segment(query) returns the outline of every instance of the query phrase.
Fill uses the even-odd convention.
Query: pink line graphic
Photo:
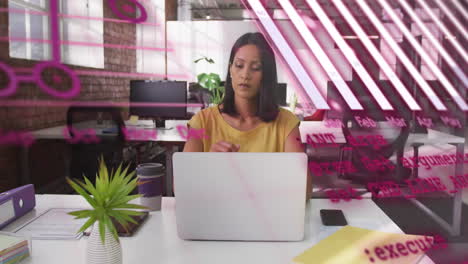
[[[278,0],[283,9],[291,20],[299,33],[306,43],[310,50],[314,55],[335,85],[351,109],[363,110],[362,106],[359,102],[330,59],[308,28],[307,26],[293,6],[289,0]],[[393,107],[385,100],[386,105],[380,105],[386,110],[393,110]]]
[[[67,107],[72,105],[75,106],[101,106],[106,107],[110,106],[119,107],[182,107],[202,107],[202,104],[195,104],[173,103],[130,103],[127,101],[116,102],[104,101],[61,101],[39,100],[0,100],[0,105],[4,107],[30,107],[34,106],[57,107]]]
[[[163,78],[165,77],[175,79],[189,79],[189,76],[186,74],[172,74],[168,75],[164,74],[139,73],[123,72],[116,72],[96,70],[95,71],[91,70],[74,70],[78,75],[93,76],[119,77],[124,78]],[[16,72],[25,73],[29,73],[33,71],[32,69],[28,68],[12,68]],[[21,77],[21,80],[31,81],[31,77],[25,76],[20,76],[16,78],[19,80]]]
[[[462,15],[464,16],[464,18],[468,20],[468,11],[466,11],[464,7],[463,7],[461,3],[458,2],[458,0],[453,0],[455,1],[451,1]]]
[[[96,47],[114,48],[119,49],[129,49],[142,50],[165,51],[171,52],[174,50],[172,49],[168,49],[155,47],[137,46],[126,45],[110,44],[104,44],[88,42],[74,41],[60,41],[60,44],[65,45],[89,46]],[[52,41],[45,39],[22,38],[8,37],[0,37],[0,40],[5,41],[27,42],[36,43],[51,43]]]
[[[461,69],[461,68],[455,61],[449,53],[443,48],[441,44],[429,30],[422,20],[415,13],[405,0],[399,0],[400,3],[426,37],[429,39],[433,47],[435,47],[437,50],[445,60],[449,66],[459,79],[464,83],[466,88],[468,88],[468,79]],[[454,42],[455,42],[455,48],[460,54],[467,63],[468,61],[468,55],[458,43],[450,38],[448,38]],[[448,35],[450,33],[445,31],[443,32]]]
[[[389,32],[372,11],[367,5],[363,4],[364,5],[359,5],[368,18],[373,24],[380,34],[395,53],[402,63],[406,68],[419,85],[436,109],[440,111],[447,111],[446,107],[426,81],[421,74],[416,68]]]
[[[351,13],[341,0],[336,0],[338,1],[333,1],[334,4],[349,24],[352,29],[358,36],[360,40],[368,50],[373,57],[395,87],[410,109],[416,111],[420,111],[421,109],[418,103],[416,102],[400,79],[396,74],[391,68],[388,63],[371,41],[368,37],[366,32],[365,32]]]
[[[118,0],[108,0],[108,5],[117,16],[122,19],[127,20],[134,23],[140,23],[146,21],[148,16],[146,10],[143,5],[136,0],[126,0],[133,3],[134,3],[141,13],[140,17],[136,18],[129,16],[128,16],[120,11],[118,7],[116,5],[116,1]],[[122,7],[126,14],[127,13],[133,13],[133,15],[136,11],[131,4],[126,4]]]
[[[329,110],[330,108],[328,104],[321,94],[292,49],[264,7],[260,1],[252,0],[241,0],[247,10],[248,8],[245,1],[249,3],[258,19],[265,30],[274,42],[275,45],[280,52],[282,57],[286,60],[287,64],[303,88],[307,93],[317,109],[322,109]]]
[[[370,75],[355,54],[335,27],[333,23],[321,7],[315,0],[306,1],[311,9],[312,9],[335,42],[344,53],[345,57],[356,71],[366,85],[373,96],[380,105],[381,109],[392,109],[392,107]]]
[[[59,5],[58,0],[51,0],[50,3],[50,17],[51,29],[52,51],[52,55],[53,61],[58,62],[60,62],[61,58],[60,47],[60,29],[58,13],[59,13]]]
[[[39,63],[34,67],[32,75],[28,77],[23,76],[21,77],[16,76],[11,67],[1,62],[0,63],[0,70],[4,71],[9,79],[9,83],[6,88],[0,91],[0,97],[5,97],[13,95],[16,91],[20,81],[34,81],[42,90],[55,97],[66,99],[74,97],[79,94],[81,86],[80,82],[76,74],[68,67],[60,63],[61,58],[60,49],[59,23],[58,18],[58,0],[50,0],[50,15],[52,47],[52,60]],[[71,79],[72,87],[69,91],[61,92],[56,90],[45,82],[42,77],[43,72],[48,68],[53,68],[58,69],[66,74]],[[56,82],[61,79],[56,73],[53,77],[55,83]]]
[[[164,74],[159,74],[137,73],[116,72],[104,71],[93,71],[81,70],[77,70],[78,75],[85,75],[100,76],[117,77],[128,78],[132,77],[143,78],[164,77],[175,79],[188,79],[188,75],[172,74],[168,75]]]
[[[76,73],[65,65],[60,63],[61,59],[61,54],[60,45],[66,42],[61,42],[60,38],[59,17],[59,4],[58,0],[50,0],[49,12],[50,18],[50,22],[51,40],[38,40],[38,41],[52,44],[52,60],[40,62],[33,68],[31,76],[17,76],[11,67],[1,62],[0,63],[0,71],[3,70],[8,78],[9,82],[6,87],[0,91],[0,97],[7,97],[12,95],[16,92],[19,82],[34,82],[45,92],[55,97],[63,99],[69,99],[79,95],[81,88],[81,84]],[[136,11],[130,3],[126,4],[122,7],[125,13],[122,13],[116,5],[115,0],[107,0],[109,6],[116,15],[120,18],[133,23],[140,23],[146,21],[147,17],[147,13],[144,7],[135,0],[127,0],[134,4],[141,14],[138,18],[127,16],[128,13],[135,13]],[[58,91],[51,86],[43,79],[42,74],[49,68],[58,69],[70,78],[72,86],[70,90],[64,92]],[[52,77],[54,84],[60,84],[63,78],[55,73]],[[99,44],[98,46],[111,47],[138,48],[133,46],[127,46],[108,44],[103,45]],[[79,42],[67,42],[71,44],[83,44],[92,45],[92,43]],[[42,102],[34,102],[32,105],[42,104]],[[150,48],[162,51],[167,49]],[[10,41],[15,39],[6,38]],[[15,102],[20,104],[22,102]]]
[[[392,7],[384,0],[377,0],[380,4],[387,12],[391,18],[400,29],[404,35],[408,40],[415,50],[421,55],[421,59],[425,61],[430,69],[436,76],[443,85],[446,90],[451,96],[460,108],[464,111],[468,111],[468,106],[464,98],[462,98],[455,88],[434,62],[408,29],[394,11]],[[468,88],[468,80],[464,80],[465,88]],[[362,0],[357,0],[358,3],[367,4]],[[459,69],[455,71],[462,71]]]
[[[439,5],[439,6],[447,16],[451,22],[455,25],[458,30],[462,33],[461,36],[466,39],[468,38],[468,31],[463,27],[459,21],[448,8],[443,2],[436,0]],[[429,8],[428,4],[421,0],[417,0],[420,6],[424,8],[425,11],[444,33],[448,36],[453,35],[450,31],[443,23],[434,13],[430,7]],[[448,39],[452,44],[454,46],[458,49],[457,50],[461,48],[461,51],[466,53],[466,52],[454,38],[450,37]]]
[[[106,18],[93,17],[76,15],[72,15],[60,13],[59,12],[58,16],[64,18],[71,18],[75,19],[92,20],[109,22],[122,23],[135,23],[133,22],[125,19],[125,20]],[[12,8],[0,8],[0,12],[17,13],[21,14],[42,15],[49,15],[49,13],[45,12],[30,10],[24,10]],[[153,26],[157,27],[162,25],[158,23],[154,23],[144,22],[138,24],[142,25]]]

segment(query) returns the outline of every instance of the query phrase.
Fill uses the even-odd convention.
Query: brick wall
[[[65,124],[67,107],[45,107],[41,106],[21,107],[5,107],[0,101],[0,131],[17,131],[21,130],[30,131]],[[54,178],[63,176],[64,169],[62,156],[67,152],[67,147],[64,143],[56,142],[39,142],[32,146],[30,153],[31,180],[37,185],[41,185]],[[115,101],[128,100],[129,94],[129,78],[93,76],[80,75],[81,93],[73,100],[98,100]],[[18,186],[20,173],[19,146],[0,145],[0,192]],[[105,68],[100,70],[106,71],[123,72],[136,72],[136,51],[132,49],[126,49],[104,48]],[[135,46],[136,34],[136,25],[129,23],[117,23],[104,21],[104,43]],[[58,101],[58,99],[48,95],[39,89],[37,85],[31,83],[19,85],[17,93],[13,96],[3,99],[28,100],[47,100]],[[9,45],[7,41],[0,41],[0,61],[15,68],[31,68],[38,62],[9,58]],[[0,12],[0,37],[8,36],[8,12]],[[119,19],[108,7],[104,0],[104,18]],[[4,87],[8,80],[0,69],[0,90]],[[7,1],[0,1],[0,8],[8,7]],[[69,66],[73,69],[81,69],[92,70],[83,67]]]
[[[166,20],[168,21],[177,20],[177,14],[178,0],[165,0],[165,8]]]

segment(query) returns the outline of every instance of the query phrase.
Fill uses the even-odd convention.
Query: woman
[[[188,124],[189,128],[204,129],[207,138],[191,138],[187,140],[183,152],[304,152],[304,148],[300,141],[299,120],[294,114],[287,110],[279,107],[275,101],[273,89],[277,84],[277,77],[275,57],[273,51],[261,33],[247,33],[240,37],[235,43],[231,51],[225,86],[225,95],[221,104],[203,110],[192,117]],[[308,195],[310,190],[310,181],[308,176]]]

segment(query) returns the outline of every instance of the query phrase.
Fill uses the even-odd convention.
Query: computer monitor
[[[287,84],[285,83],[278,83],[276,91],[276,95],[277,101],[280,106],[287,106],[286,100],[287,90]]]
[[[130,114],[154,119],[157,127],[164,127],[164,119],[175,118],[186,118],[187,114],[187,82],[183,81],[156,81],[132,80],[130,83]],[[185,104],[183,105],[174,107],[162,105],[150,106],[146,105],[141,106],[137,103],[159,103],[163,104],[168,103],[174,103]]]

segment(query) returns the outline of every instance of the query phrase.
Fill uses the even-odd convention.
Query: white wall
[[[187,81],[196,81],[196,75],[203,72],[213,72],[221,75],[222,81],[226,77],[229,55],[234,42],[244,33],[259,31],[253,21],[167,21],[167,36],[168,48],[173,48],[174,51],[168,52],[167,63],[167,71],[168,75],[175,74],[185,74],[189,75]],[[278,23],[286,38],[290,43],[298,56],[302,61],[318,88],[326,95],[326,87],[328,79],[320,64],[306,47],[304,43],[294,29],[291,23],[283,20]],[[312,31],[317,39],[343,76],[344,80],[351,80],[351,68],[339,50],[334,48],[333,42],[320,23],[316,23]],[[298,85],[287,68],[282,62],[277,54],[277,59],[278,81],[288,83],[288,101],[292,93]],[[200,62],[196,64],[193,61],[203,56],[211,57],[217,63],[213,65]]]
[[[150,24],[137,24],[137,46],[155,48],[165,48],[165,36],[166,32],[165,21],[165,0],[143,0],[139,2],[145,7],[148,17],[146,22]],[[162,76],[159,78],[151,78],[154,79],[162,79],[165,74],[165,56],[166,54],[164,50],[158,51],[159,50],[137,49],[137,72],[157,74]]]
[[[64,41],[77,42],[82,42],[95,44],[98,46],[76,45],[62,45],[62,61],[68,64],[99,68],[104,68],[104,46],[103,48],[104,39],[103,35],[104,29],[102,20],[95,20],[89,19],[85,20],[81,19],[73,19],[65,18],[61,20],[62,32],[65,32],[62,37]],[[100,18],[103,18],[103,1],[95,0],[78,1],[62,0],[61,4],[62,13],[77,16]]]

